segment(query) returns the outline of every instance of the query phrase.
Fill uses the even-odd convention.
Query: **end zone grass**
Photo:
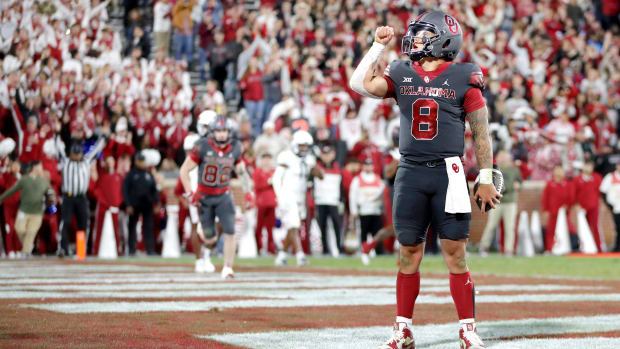
[[[569,258],[558,256],[515,257],[509,258],[496,254],[492,254],[485,258],[473,254],[468,257],[468,265],[473,273],[482,273],[498,275],[537,276],[549,276],[592,279],[618,279],[620,267],[620,258]],[[311,257],[309,268],[348,269],[378,271],[397,271],[396,256],[382,256],[372,259],[370,266],[364,266],[358,256],[346,256],[341,258],[319,257]],[[446,273],[447,269],[441,256],[426,255],[422,262],[421,271],[431,273]],[[194,259],[188,256],[177,259],[149,258],[121,258],[117,261],[126,262],[130,260],[149,263],[193,264]],[[272,267],[274,263],[274,257],[259,257],[248,259],[237,259],[235,263],[241,266]],[[223,260],[214,257],[213,262],[217,265],[221,265]],[[295,266],[294,258],[289,258],[289,266]]]

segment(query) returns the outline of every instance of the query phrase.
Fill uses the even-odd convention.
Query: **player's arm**
[[[184,161],[180,169],[180,179],[184,189],[185,193],[190,193],[192,192],[189,174],[192,170],[199,165],[193,160],[191,156],[187,156]]]
[[[492,181],[492,172],[493,158],[491,144],[488,129],[488,110],[485,106],[466,114],[472,131],[474,143],[474,148],[477,161],[480,171],[480,185],[475,198],[480,197],[482,201],[481,209],[483,213],[487,202],[493,209],[498,202],[502,195],[496,191]]]
[[[381,56],[386,46],[394,36],[394,29],[390,27],[385,26],[377,28],[375,36],[375,41],[369,50],[360,62],[352,74],[349,82],[351,89],[362,95],[373,98],[384,98],[388,92],[388,83],[385,78],[376,72],[376,68],[377,62]]]
[[[283,197],[284,193],[283,182],[283,178],[288,167],[284,164],[279,164],[276,168],[272,177],[271,183],[277,198],[279,198]]]

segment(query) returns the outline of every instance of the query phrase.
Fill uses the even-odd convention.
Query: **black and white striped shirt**
[[[69,196],[74,196],[85,195],[89,187],[90,173],[91,166],[97,155],[102,151],[105,144],[105,138],[101,137],[97,140],[93,148],[88,153],[83,156],[81,161],[74,161],[67,157],[64,147],[64,144],[60,141],[60,137],[56,136],[56,148],[60,158],[60,162],[59,166],[62,172],[62,194]]]

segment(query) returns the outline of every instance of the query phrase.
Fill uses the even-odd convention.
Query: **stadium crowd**
[[[116,225],[120,216],[131,215],[135,225],[133,195],[147,199],[151,213],[140,211],[158,232],[165,218],[164,174],[177,171],[185,156],[184,139],[195,131],[198,114],[208,109],[227,116],[237,124],[236,137],[243,142],[242,158],[254,181],[254,194],[245,198],[258,207],[257,238],[260,248],[276,253],[271,233],[266,246],[260,245],[261,229],[276,226],[275,196],[269,182],[278,154],[288,147],[293,132],[302,129],[312,133],[319,165],[328,175],[309,191],[310,217],[317,216],[320,229],[325,233],[328,217],[337,231],[337,243],[341,250],[346,243],[344,236],[359,214],[364,236],[375,234],[391,222],[389,169],[394,169],[399,157],[396,145],[399,111],[392,99],[379,100],[364,98],[351,90],[348,84],[350,73],[374,40],[375,27],[389,24],[397,31],[378,70],[400,56],[400,37],[415,14],[436,7],[458,18],[464,33],[464,43],[457,60],[476,62],[483,71],[487,87],[483,92],[489,111],[494,153],[505,151],[506,162],[516,167],[519,179],[562,183],[564,190],[577,193],[583,168],[591,165],[601,178],[611,173],[611,185],[620,183],[620,143],[617,136],[620,129],[620,4],[614,0],[586,1],[580,0],[342,1],[257,1],[257,7],[232,1],[200,0],[121,1],[13,0],[0,2],[0,172],[0,193],[8,190],[25,174],[47,179],[58,198],[67,197],[65,171],[59,171],[60,152],[91,154],[99,139],[106,141],[102,151],[94,157],[85,194],[92,208],[87,230],[92,231],[89,253],[96,254],[105,213],[112,207]],[[22,216],[19,194],[2,200],[4,253],[10,256],[32,253],[31,233],[16,234]],[[40,223],[36,253],[54,253],[58,251],[59,214],[48,204]],[[156,191],[132,194],[122,188],[131,170],[149,173]],[[594,196],[598,203],[599,186],[587,186],[588,194],[571,194],[563,201],[544,196],[543,209],[553,215],[559,207],[575,206],[584,195]],[[468,179],[473,180],[477,173],[471,133],[467,131],[464,163]],[[613,208],[616,225],[620,224],[620,198],[608,191],[605,199]],[[124,14],[121,31],[111,25],[110,11]],[[202,94],[190,83],[193,70],[206,88]],[[384,198],[374,203],[362,197],[373,197],[373,189],[385,193]],[[148,253],[156,253],[151,241],[146,241]],[[119,252],[132,254],[135,250],[120,246]]]

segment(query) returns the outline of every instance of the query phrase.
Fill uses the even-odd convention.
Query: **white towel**
[[[467,184],[463,166],[459,157],[452,157],[444,159],[446,164],[446,170],[448,175],[449,181],[448,187],[446,195],[445,210],[446,213],[471,213],[471,206]]]

